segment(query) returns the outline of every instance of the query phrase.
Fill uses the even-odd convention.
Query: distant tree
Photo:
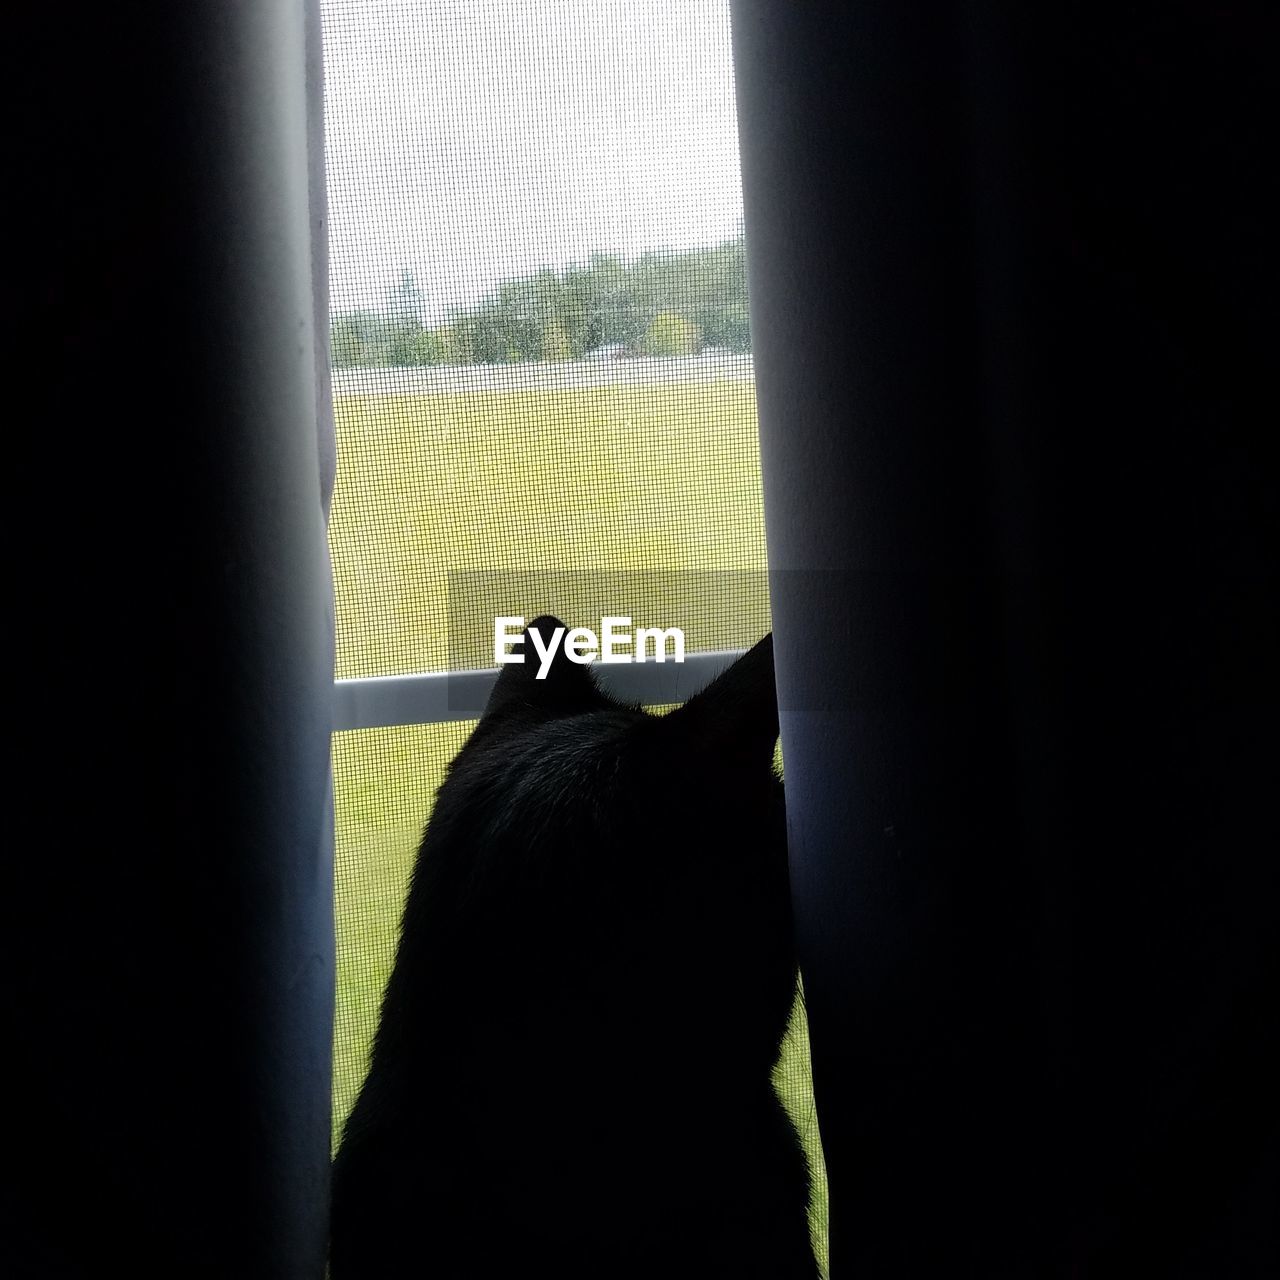
[[[505,363],[527,360],[567,360],[612,344],[655,355],[691,354],[707,344],[742,352],[750,351],[744,238],[740,235],[713,247],[683,252],[648,252],[629,262],[614,254],[598,253],[561,271],[546,267],[499,285],[478,304],[432,330],[424,326],[425,299],[412,271],[405,269],[387,294],[382,312],[361,310],[335,315],[332,322],[333,361],[342,368],[391,365]]]
[[[408,349],[409,363],[418,366],[435,366],[447,363],[446,356],[446,343],[439,332],[420,328],[413,337]]]
[[[387,339],[385,345],[385,364],[394,367],[410,367],[418,364],[418,340],[423,330],[399,320],[389,320],[387,324]]]
[[[702,310],[695,313],[695,319],[700,327],[704,344],[724,348],[741,353],[750,352],[750,327],[748,309],[745,301],[741,303],[731,303],[721,307]]]
[[[644,353],[651,356],[670,357],[694,354],[699,348],[699,336],[697,326],[683,316],[668,310],[655,316],[644,336],[641,347]]]
[[[387,292],[387,316],[401,322],[407,328],[421,328],[424,299],[424,295],[417,283],[415,275],[410,269],[402,269],[399,282]]]
[[[341,368],[364,367],[368,364],[365,337],[365,329],[369,313],[353,312],[333,316],[330,325],[331,359],[334,366]]]
[[[375,367],[388,363],[390,343],[387,317],[364,309],[335,315],[331,322],[331,357],[335,367]]]
[[[558,317],[564,326],[570,342],[573,358],[579,358],[587,351],[599,345],[602,341],[600,320],[594,305],[594,287],[590,270],[572,265],[562,276]]]
[[[522,331],[525,327],[507,285],[497,295],[488,299],[468,316],[472,341],[472,362],[489,364],[506,363],[521,359],[526,352],[525,339],[530,343],[535,354],[540,348],[540,335],[536,330],[531,334]]]
[[[448,365],[468,365],[476,362],[474,351],[474,321],[464,317],[459,317],[434,331],[440,343],[441,363]]]
[[[542,335],[542,359],[546,361],[563,361],[572,359],[574,354],[569,336],[563,323],[558,319],[551,319],[544,324]]]

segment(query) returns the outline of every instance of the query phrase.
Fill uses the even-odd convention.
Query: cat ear
[[[779,716],[775,679],[772,637],[770,633],[697,694],[666,718],[674,731],[682,734],[687,744],[697,750],[713,751],[725,758],[740,759],[746,762],[772,762],[779,733]]]
[[[523,655],[524,662],[505,664],[485,706],[484,716],[488,716],[498,710],[517,704],[542,711],[551,716],[571,714],[605,705],[606,700],[597,688],[588,665],[572,662],[565,653],[564,638],[568,629],[555,616],[543,615],[530,622],[519,640],[512,643],[510,653]],[[537,678],[544,665],[544,654],[552,655],[543,677]],[[539,644],[535,644],[532,633],[538,632]]]

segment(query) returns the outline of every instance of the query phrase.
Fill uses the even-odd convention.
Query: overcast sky
[[[541,265],[564,266],[602,250],[631,255],[651,249],[713,245],[737,233],[742,214],[727,0],[323,0],[333,309],[379,304],[404,267],[416,272],[432,320],[477,299],[494,284]]]

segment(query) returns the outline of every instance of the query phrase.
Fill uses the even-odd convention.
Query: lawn
[[[597,626],[602,613],[623,609],[641,625],[683,625],[691,648],[745,646],[768,629],[764,534],[753,387],[746,381],[339,399],[336,404],[340,464],[330,529],[337,595],[338,673],[344,677],[488,665],[494,615],[555,610],[571,625]],[[414,852],[444,770],[471,728],[459,723],[340,733],[334,740],[337,871],[338,984],[334,1100],[335,1133],[360,1086],[381,992],[393,957],[399,913]],[[815,1232],[825,1259],[825,1186],[809,1082],[807,1030],[797,1017],[779,1073],[779,1090],[805,1136],[816,1171]]]

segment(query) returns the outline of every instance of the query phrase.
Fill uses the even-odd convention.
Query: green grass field
[[[338,674],[345,677],[492,664],[485,652],[494,615],[553,610],[572,625],[591,625],[622,604],[638,621],[684,625],[691,649],[749,644],[767,629],[764,532],[753,388],[743,381],[557,391],[345,398],[336,401],[340,469],[330,524],[338,604]],[[399,915],[414,853],[445,767],[472,727],[458,723],[340,733],[334,743],[337,862],[338,975],[334,1101],[335,1134],[360,1087],[382,988],[393,958]],[[809,1075],[807,1031],[802,1015],[795,1020],[778,1076],[779,1090],[804,1136],[817,1177],[812,1217],[820,1255],[826,1261],[826,1194]]]

